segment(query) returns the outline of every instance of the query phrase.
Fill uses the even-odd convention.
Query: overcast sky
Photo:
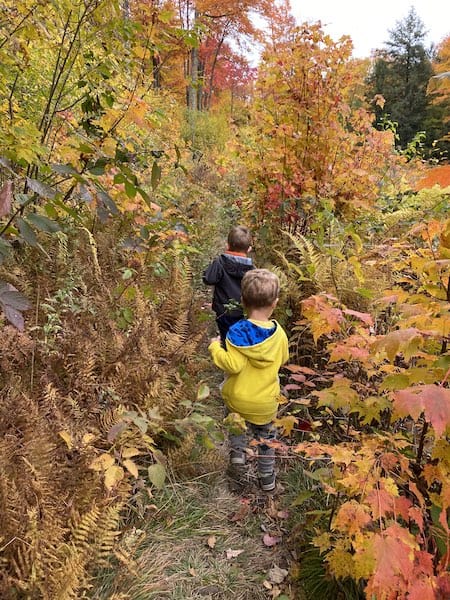
[[[299,23],[306,21],[313,22],[320,20],[324,29],[334,40],[338,40],[342,35],[348,35],[352,38],[354,46],[354,56],[360,58],[369,57],[372,49],[380,48],[389,37],[389,30],[394,29],[397,21],[402,20],[406,17],[412,5],[428,31],[427,44],[433,42],[437,44],[445,37],[450,34],[450,0],[379,0],[370,3],[363,0],[291,0],[292,11]]]

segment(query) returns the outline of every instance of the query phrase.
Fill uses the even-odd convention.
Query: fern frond
[[[179,334],[186,334],[186,312],[192,300],[192,271],[187,259],[180,261],[177,256],[172,267],[170,279],[168,287],[166,291],[166,297],[159,309],[158,314],[158,319],[161,327]]]
[[[381,222],[386,228],[392,228],[399,224],[403,225],[408,222],[417,221],[417,207],[403,207],[396,211],[383,215]]]
[[[295,262],[285,259],[285,263],[289,270],[300,275],[303,280],[312,282],[319,290],[325,290],[329,287],[331,278],[331,268],[329,258],[319,252],[311,241],[301,234],[293,234],[287,231],[282,232],[288,237],[293,246],[288,250],[288,254],[293,254]]]

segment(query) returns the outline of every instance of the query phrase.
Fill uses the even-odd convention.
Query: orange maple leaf
[[[359,533],[360,531],[372,522],[372,520],[368,512],[368,508],[354,500],[351,500],[341,505],[333,523],[333,527],[341,531],[342,530],[346,531],[350,535]]]

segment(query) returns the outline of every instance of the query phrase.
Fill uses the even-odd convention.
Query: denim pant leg
[[[228,436],[230,451],[232,450],[245,453],[248,443],[248,439],[247,432],[243,432],[240,434],[235,434],[229,433]],[[230,414],[230,411],[226,405],[224,405],[224,419]],[[246,423],[248,428],[249,423]]]
[[[261,425],[249,424],[254,439],[259,442],[258,445],[258,456],[257,461],[259,474],[270,474],[274,471],[275,465],[275,449],[270,445],[264,443],[264,441],[270,442],[276,440],[276,427],[271,423]]]

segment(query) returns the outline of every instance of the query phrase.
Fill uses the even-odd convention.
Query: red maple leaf
[[[450,390],[441,386],[434,384],[428,384],[408,388],[399,391],[394,394],[394,406],[399,416],[410,416],[416,421],[423,412],[427,421],[429,421],[433,428],[437,437],[441,437],[450,423]]]

